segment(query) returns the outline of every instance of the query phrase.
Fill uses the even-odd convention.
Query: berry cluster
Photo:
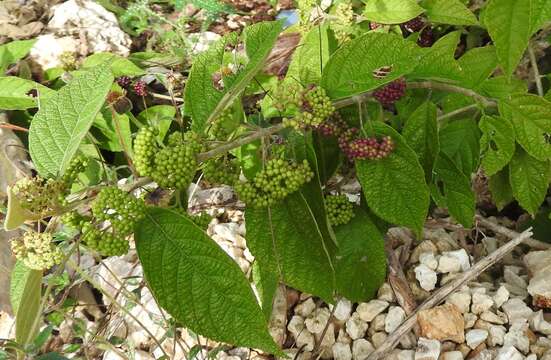
[[[401,78],[388,84],[382,88],[378,89],[373,92],[373,97],[377,100],[384,106],[390,106],[398,100],[405,95],[406,89],[406,84],[405,79]]]
[[[126,76],[121,76],[116,79],[117,84],[122,88],[124,89],[128,89],[130,86],[132,82],[132,80],[130,77]]]
[[[82,155],[78,155],[72,159],[64,173],[62,177],[62,181],[64,182],[66,189],[70,189],[73,184],[76,180],[79,174],[85,171],[85,170],[88,165],[88,159]]]
[[[277,84],[271,93],[272,98],[274,107],[279,111],[283,113],[289,110],[297,110],[302,108],[303,102],[303,94],[304,90],[302,86],[297,81],[289,80],[283,80]]]
[[[45,179],[38,177],[32,178],[21,178],[11,189],[12,193],[17,197],[22,207],[38,217],[45,217],[51,215],[61,208],[63,199],[66,192],[65,180]]]
[[[427,27],[425,27],[421,32],[417,41],[418,45],[422,47],[431,47],[435,41],[434,36],[432,29],[433,28]]]
[[[327,136],[333,136],[340,137],[340,135],[348,129],[348,125],[346,122],[338,112],[334,112],[334,114],[319,125],[318,130],[322,135]]]
[[[226,140],[230,134],[229,134],[224,125],[232,120],[233,116],[233,112],[231,106],[223,111],[221,113],[212,123],[209,128],[208,131],[209,138],[216,140]]]
[[[106,230],[103,231],[97,228],[92,223],[86,223],[82,229],[83,235],[82,239],[88,247],[97,251],[104,256],[120,256],[126,254],[129,248],[129,242],[123,237],[121,237],[114,233]]]
[[[145,205],[143,201],[134,197],[122,190],[116,187],[105,187],[100,192],[92,204],[91,209],[92,213],[96,220],[101,221],[108,221],[111,225],[113,232],[123,237],[132,233],[136,223],[144,217]]]
[[[78,66],[78,62],[74,52],[68,51],[63,51],[59,56],[59,60],[64,71],[71,71],[76,70]]]
[[[424,27],[425,23],[421,16],[420,18],[419,16],[404,23],[403,23],[401,27],[407,31],[411,33],[418,32]]]
[[[133,161],[136,169],[141,176],[150,176],[153,171],[153,164],[155,155],[157,151],[156,134],[154,128],[150,127],[142,127],[138,132],[134,141],[134,157]]]
[[[344,42],[350,39],[351,30],[352,30],[354,22],[354,13],[351,2],[341,2],[336,5],[335,14],[336,18],[335,21],[331,22],[331,26],[335,33],[336,38],[340,42]]]
[[[64,225],[68,227],[79,231],[83,228],[85,224],[91,221],[91,219],[82,215],[75,211],[71,211],[66,213],[61,216],[61,221]]]
[[[255,207],[264,207],[271,206],[282,200],[290,194],[296,191],[304,184],[310,181],[314,175],[307,161],[305,159],[302,164],[288,161],[280,158],[268,160],[263,169],[257,173],[252,181],[236,184],[235,189],[241,199],[248,205]]]
[[[54,244],[52,235],[49,233],[40,233],[33,231],[29,231],[22,236],[12,240],[11,245],[12,251],[16,258],[24,263],[29,268],[37,270],[46,270],[61,262],[63,255],[62,251]]]
[[[353,205],[348,199],[346,195],[328,195],[325,199],[326,210],[329,221],[332,226],[336,226],[348,223],[354,216]]]
[[[341,147],[349,159],[358,160],[367,160],[365,159],[373,160],[387,158],[394,149],[394,143],[390,136],[386,136],[378,140],[376,137],[358,138],[343,144],[339,141]]]
[[[147,96],[146,82],[139,80],[133,84],[133,89],[134,93],[138,96],[143,97]]]
[[[283,120],[285,125],[291,127],[298,129],[316,128],[334,113],[335,109],[330,99],[323,88],[315,86],[313,86],[303,92],[302,111],[293,118]]]
[[[221,184],[232,185],[238,181],[240,173],[239,163],[237,159],[230,159],[226,156],[215,159],[211,159],[205,162],[203,169],[203,173],[205,180],[213,184]]]

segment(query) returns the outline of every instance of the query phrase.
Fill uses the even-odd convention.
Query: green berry
[[[92,213],[96,220],[109,222],[114,233],[122,237],[124,237],[132,233],[136,223],[142,219],[144,215],[145,207],[143,200],[138,199],[116,187],[105,187],[98,194],[91,207]]]
[[[80,173],[84,172],[88,164],[88,161],[86,157],[82,155],[79,155],[72,159],[64,173],[62,177],[62,181],[64,182],[66,189],[70,189]]]
[[[237,159],[229,159],[225,156],[217,159],[211,159],[205,162],[203,169],[204,178],[210,183],[217,184],[221,184],[232,185],[239,180],[240,170],[239,163]]]
[[[83,235],[82,239],[87,246],[105,256],[121,256],[127,253],[129,248],[129,243],[126,238],[107,230],[101,231],[91,224],[87,224],[83,229]]]
[[[85,223],[87,223],[91,221],[91,219],[82,215],[75,211],[70,211],[72,212],[65,213],[61,218],[62,223],[66,226],[80,231],[83,227]]]
[[[53,236],[49,233],[40,233],[33,231],[29,231],[22,236],[12,240],[11,245],[12,251],[17,259],[23,262],[29,268],[37,270],[46,270],[61,262],[63,258],[63,254],[53,241]]]
[[[346,195],[328,195],[325,199],[326,210],[329,221],[331,225],[336,226],[348,223],[354,216],[353,204],[349,201]]]
[[[151,127],[143,127],[138,132],[134,141],[134,165],[136,169],[141,176],[151,176],[153,169],[153,164],[155,155],[158,151],[158,148],[156,140],[156,131]]]

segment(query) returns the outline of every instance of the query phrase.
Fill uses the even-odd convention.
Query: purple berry
[[[405,79],[401,78],[388,84],[382,88],[378,89],[373,92],[373,97],[379,101],[383,106],[389,106],[393,104],[398,100],[405,95],[406,88],[406,84]]]
[[[425,23],[421,17],[417,17],[408,21],[403,24],[402,25],[403,29],[411,33],[417,32],[421,30],[424,27]]]
[[[130,77],[126,76],[122,76],[118,78],[117,77],[116,81],[119,86],[124,89],[126,89],[130,86],[132,81]]]
[[[136,95],[143,97],[147,96],[146,82],[140,80],[138,81],[136,81],[133,86],[133,89]]]
[[[435,40],[434,39],[432,28],[428,27],[427,27],[423,29],[419,35],[418,42],[419,46],[424,47],[431,47]]]

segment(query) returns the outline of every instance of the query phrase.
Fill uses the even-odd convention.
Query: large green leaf
[[[465,175],[470,176],[471,173],[475,172],[478,166],[480,157],[480,146],[479,144],[480,132],[475,121],[471,119],[455,120],[449,123],[440,130],[440,145],[441,151],[454,161],[457,166]]]
[[[106,62],[110,62],[111,70],[115,77],[124,76],[136,77],[145,74],[144,70],[140,68],[131,61],[125,58],[118,55],[111,53],[103,52],[99,52],[91,55],[87,57],[84,61],[82,65],[83,68],[90,68],[101,65],[101,64]]]
[[[247,280],[237,265],[222,249],[188,218],[169,210],[158,208],[149,208],[145,219],[138,224],[135,230],[136,248],[148,283],[159,304],[184,326],[195,332],[211,339],[239,346],[258,348],[271,353],[281,352],[268,334],[266,321]]]
[[[415,0],[370,0],[366,2],[363,14],[366,19],[384,24],[399,24],[412,19],[419,15],[424,11]]]
[[[29,148],[31,157],[40,175],[50,177],[62,174],[85,136],[102,106],[113,81],[113,76],[107,66],[101,66],[82,73],[82,74],[45,101],[31,123],[29,135]]]
[[[517,66],[528,44],[531,33],[530,4],[531,0],[490,0],[486,7],[484,20],[490,36],[495,44],[499,61],[506,75],[510,77]]]
[[[113,152],[120,152],[126,150],[128,151],[130,156],[132,156],[132,135],[130,127],[130,121],[128,115],[124,114],[112,113],[109,108],[104,108],[104,110],[99,113],[93,123],[94,128],[100,131],[92,132],[99,143],[99,147]]]
[[[431,180],[434,164],[439,154],[439,140],[437,118],[437,108],[432,102],[428,101],[418,107],[411,115],[408,119],[403,129],[402,134],[408,144],[417,154],[420,162],[424,170],[427,180]]]
[[[425,0],[420,4],[426,9],[426,15],[431,22],[455,25],[476,25],[478,22],[475,15],[466,7],[462,1],[458,0]]]
[[[322,70],[329,59],[330,55],[330,34],[328,24],[314,27],[306,34],[297,48],[294,53],[286,76],[298,81],[303,84],[318,84],[321,78]]]
[[[323,239],[323,233],[311,207],[303,193],[299,191],[292,194],[279,204],[270,208],[247,208],[245,213],[247,232],[247,243],[260,268],[264,268],[264,272],[270,272],[278,274],[280,280],[297,289],[320,297],[327,301],[333,301],[334,275],[331,259],[334,255],[334,247],[329,239]]]
[[[378,135],[390,136],[395,144],[395,149],[388,157],[378,160],[368,160],[356,161],[357,175],[369,208],[378,216],[390,223],[409,227],[420,233],[422,229],[429,207],[429,192],[424,173],[416,154],[407,144],[404,138],[393,129],[385,124],[376,122],[371,125]]]
[[[479,122],[479,126],[482,132],[482,136],[480,140],[480,145],[482,153],[482,158],[481,163],[486,175],[491,176],[495,174],[507,165],[515,152],[515,136],[513,127],[510,121],[505,118],[499,118],[488,116],[483,116]]]
[[[10,300],[13,312],[16,316],[16,339],[19,344],[24,345],[29,344],[34,338],[38,327],[32,331],[33,325],[37,317],[42,315],[39,312],[41,296],[41,292],[42,272],[28,268],[22,262],[17,261],[12,271],[10,285]]]
[[[516,151],[510,163],[510,170],[509,174],[512,191],[514,197],[524,209],[526,209],[530,214],[534,215],[538,210],[545,198],[551,177],[551,168],[548,160],[541,161],[531,156],[520,147],[517,147]]]
[[[429,48],[423,48],[419,49],[423,55],[414,71],[407,77],[443,80],[457,80],[461,78],[461,68],[454,57],[461,35],[459,31],[454,31],[444,36]]]
[[[219,42],[210,50],[198,56],[195,60],[186,84],[184,96],[185,100],[185,110],[192,118],[192,129],[197,132],[202,132],[208,123],[212,122],[227,107],[238,97],[253,78],[262,68],[282,28],[282,21],[263,22],[252,25],[246,28],[243,33],[245,49],[248,61],[244,68],[235,75],[224,78],[224,92],[215,89],[213,82],[213,74],[220,69],[226,40],[233,41],[231,37]]]
[[[9,65],[16,63],[19,60],[26,56],[34,45],[37,40],[25,40],[13,41],[6,44],[0,46],[0,75],[3,75]]]
[[[435,166],[434,186],[432,188],[433,195],[436,195],[436,198],[441,200],[436,202],[441,206],[447,207],[449,212],[459,223],[468,228],[472,226],[475,213],[475,195],[472,189],[470,178],[463,174],[451,159],[444,154],[440,154]],[[438,192],[437,196],[435,192]]]
[[[22,110],[30,108],[34,108],[39,105],[37,100],[43,101],[55,93],[55,91],[33,81],[20,78],[18,77],[11,76],[7,77],[0,77],[0,110]],[[27,94],[32,90],[37,90],[40,97],[36,98]]]
[[[489,178],[488,184],[492,198],[498,210],[502,210],[506,205],[513,201],[513,195],[509,178],[509,168],[507,167],[505,168]]]
[[[535,33],[540,29],[547,23],[551,21],[551,0],[531,0],[531,33]]]
[[[525,82],[520,79],[515,78],[509,79],[504,76],[496,76],[485,80],[480,86],[479,91],[481,95],[497,99],[503,100],[507,100],[514,97],[518,94],[525,94],[527,91],[527,86]]]
[[[551,132],[551,102],[533,94],[517,94],[516,96],[512,96],[509,100],[500,102],[500,112],[505,117],[511,119],[515,132],[518,143],[532,156],[540,160],[545,160],[551,157],[551,144],[546,140],[547,134]]]
[[[354,302],[365,301],[371,299],[386,278],[386,255],[383,237],[367,213],[359,207],[355,212],[355,216],[349,223],[336,227],[335,232],[339,245],[335,263],[337,284],[337,290],[339,294]]]
[[[483,47],[477,47],[468,51],[458,60],[462,71],[462,75],[460,85],[468,88],[475,89],[479,88],[483,82],[485,80],[493,73],[497,65],[497,59],[495,47],[491,46],[485,46]]]
[[[394,34],[370,32],[362,36],[346,43],[333,54],[323,71],[321,85],[333,99],[341,98],[377,88],[411,72],[417,65],[421,54],[416,44]],[[385,76],[380,76],[388,70],[391,71]]]

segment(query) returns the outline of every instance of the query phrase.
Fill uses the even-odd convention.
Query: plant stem
[[[544,92],[539,71],[535,54],[533,48],[529,44],[528,48],[528,52],[531,65],[537,90],[539,96],[544,96]]]
[[[484,107],[496,107],[496,102],[485,97],[472,90],[454,85],[432,81],[424,81],[422,82],[416,82],[408,83],[408,88],[413,89],[427,89],[438,90],[456,93],[471,97],[476,100],[481,102]]]

